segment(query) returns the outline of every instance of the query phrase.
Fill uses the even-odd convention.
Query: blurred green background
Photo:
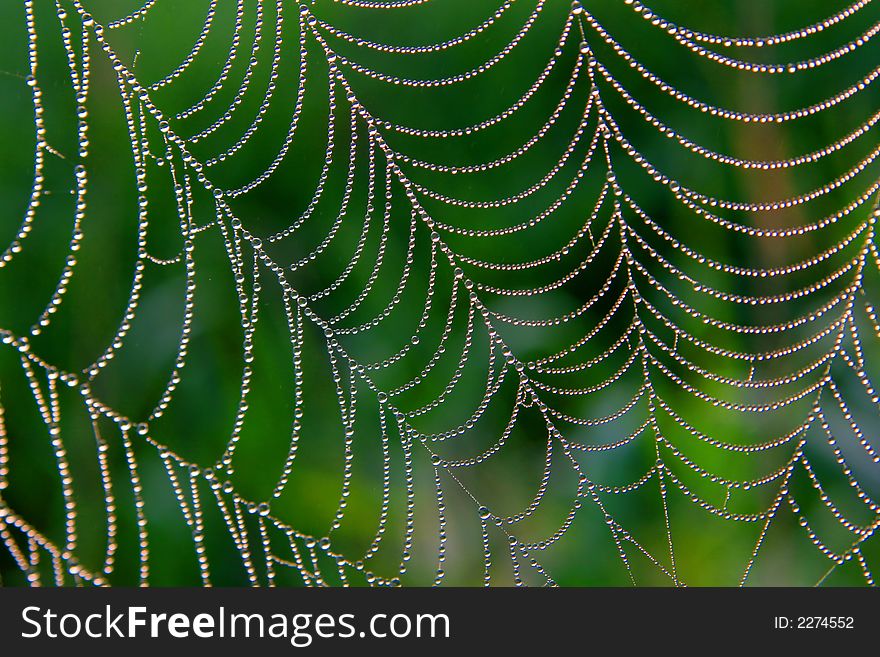
[[[626,287],[625,267],[615,270],[623,239],[608,196],[588,234],[540,269],[491,270],[468,262],[517,263],[541,258],[565,247],[585,224],[612,169],[618,183],[669,235],[708,258],[745,268],[777,268],[815,257],[867,224],[873,199],[819,230],[785,238],[761,238],[722,228],[697,215],[643,171],[612,137],[606,158],[601,143],[567,200],[537,226],[503,236],[475,237],[454,229],[489,230],[522,224],[551,206],[574,179],[599,125],[595,107],[582,119],[592,86],[584,63],[558,118],[526,153],[496,170],[456,175],[413,165],[412,160],[458,166],[489,162],[521,148],[554,114],[580,55],[581,33],[598,61],[655,117],[702,147],[743,159],[778,160],[813,152],[855,130],[879,110],[876,82],[831,108],[788,123],[749,124],[713,117],[676,100],[646,80],[580,18],[560,46],[571,3],[517,0],[476,38],[432,54],[385,53],[332,35],[327,26],[378,43],[417,47],[466,34],[500,9],[494,0],[438,0],[400,9],[365,8],[332,2],[297,3],[159,0],[140,21],[102,32],[104,51],[94,31],[138,9],[138,1],[82,0],[96,24],[87,26],[73,1],[35,0],[31,41],[24,3],[3,2],[0,53],[0,190],[3,244],[13,241],[32,196],[37,143],[28,48],[34,48],[46,130],[41,198],[32,230],[0,275],[0,393],[8,456],[2,503],[62,551],[66,540],[65,501],[51,427],[57,424],[69,464],[77,516],[74,562],[97,574],[107,565],[107,493],[96,449],[105,444],[117,522],[111,584],[139,583],[138,516],[124,444],[130,440],[142,480],[152,585],[200,584],[194,541],[155,443],[195,470],[205,527],[204,544],[214,584],[241,585],[250,581],[203,470],[233,485],[216,493],[230,505],[239,497],[256,578],[267,578],[258,518],[245,504],[271,501],[271,518],[298,532],[293,542],[318,580],[276,561],[277,584],[370,582],[363,572],[420,586],[436,580],[440,545],[444,585],[480,585],[485,568],[479,505],[497,517],[517,515],[545,490],[530,518],[487,530],[492,584],[515,583],[508,536],[514,534],[525,583],[576,585],[736,585],[763,535],[749,585],[863,585],[880,564],[880,547],[873,531],[880,475],[858,440],[877,448],[877,406],[841,355],[828,372],[862,434],[856,433],[827,388],[766,414],[719,410],[672,381],[655,365],[630,367],[614,384],[588,396],[546,395],[546,404],[573,417],[598,418],[622,409],[649,377],[656,395],[702,433],[738,445],[757,445],[792,431],[821,407],[834,443],[816,420],[796,439],[759,453],[721,450],[694,438],[645,395],[618,421],[593,427],[556,422],[566,440],[591,447],[614,443],[655,417],[641,436],[619,449],[571,453],[589,480],[611,488],[635,482],[663,458],[665,497],[656,475],[633,492],[584,494],[574,513],[579,477],[536,406],[523,407],[505,445],[478,466],[439,468],[447,538],[441,542],[432,451],[447,461],[474,458],[498,442],[517,399],[517,374],[513,366],[474,428],[446,442],[401,435],[394,412],[409,413],[437,399],[457,371],[468,328],[468,297],[445,253],[437,252],[433,301],[416,344],[411,341],[425,307],[432,256],[429,215],[503,337],[522,364],[548,357],[593,331]],[[790,75],[753,74],[700,58],[620,1],[583,1],[584,8],[635,58],[672,87],[714,106],[755,113],[785,112],[821,102],[874,72],[879,51],[874,39],[827,64]],[[773,201],[807,193],[842,175],[878,147],[874,130],[812,164],[769,172],[722,165],[688,151],[644,121],[595,70],[600,99],[628,141],[668,178],[710,197],[747,202]],[[674,24],[709,34],[756,36],[787,32],[821,21],[846,5],[822,0],[652,1],[649,6]],[[864,252],[868,228],[814,266],[772,279],[726,274],[679,253],[626,207],[622,219],[693,282],[735,295],[778,295],[813,286]],[[765,404],[797,394],[825,376],[822,366],[773,389],[744,389],[709,381],[672,360],[662,344],[717,375],[748,380],[749,361],[718,357],[676,336],[642,305],[638,315],[655,337],[650,353],[698,390],[732,403]],[[752,306],[715,299],[679,278],[628,235],[632,255],[675,296],[711,318],[740,325],[783,324],[814,311],[853,284],[855,269],[786,303]],[[633,274],[640,295],[692,336],[722,349],[751,354],[783,349],[817,333],[844,309],[771,335],[723,331],[687,316],[642,273]],[[468,357],[443,405],[409,419],[415,431],[431,435],[465,423],[485,395],[491,342],[478,310]],[[837,24],[789,43],[752,49],[708,44],[716,52],[758,63],[798,62],[828,53],[877,26],[878,12],[872,4]],[[879,178],[871,159],[860,173],[810,203],[767,213],[709,209],[737,224],[763,229],[810,225],[859,199]],[[267,259],[285,268],[289,286],[325,321],[342,313],[369,288],[356,309],[338,322],[338,349],[308,317],[302,323],[302,418],[297,417],[294,352],[282,286]],[[412,224],[412,201],[376,141],[381,134],[409,182],[451,198],[479,201],[509,197],[535,184],[562,158],[583,120],[583,134],[557,175],[523,201],[495,208],[466,208],[416,193],[423,214]],[[720,519],[683,494],[672,477],[699,499],[737,515],[763,512],[777,500],[781,479],[731,490],[699,472],[737,481],[764,481],[801,448],[816,479],[798,465],[786,485],[799,511],[783,500],[771,524]],[[851,316],[870,375],[879,354],[865,303],[875,298],[877,265],[869,256]],[[534,24],[504,59],[471,80],[429,88],[388,84],[353,69],[351,63],[400,78],[432,80],[466,73],[504,49],[538,9]],[[79,164],[88,172],[85,206],[72,276],[49,326],[33,334],[69,260]],[[833,333],[790,355],[756,363],[753,379],[787,378],[836,348]],[[584,363],[614,346],[634,318],[631,300],[582,349],[553,365]],[[346,434],[328,353],[336,354],[345,403],[356,393],[349,489],[341,527],[331,530],[344,490]],[[622,368],[629,351],[621,350],[584,372],[534,378],[561,389],[596,386]],[[501,122],[465,135],[426,139],[394,126],[439,132],[476,125],[510,108],[532,85],[554,56],[558,61],[527,103]],[[573,322],[541,328],[514,326],[499,316],[539,320],[575,311],[612,276],[608,293]],[[549,285],[577,267],[609,228],[591,265],[558,290],[532,297],[496,294],[493,288],[524,289]],[[90,370],[112,344],[131,302],[133,280],[140,288],[129,330],[111,359],[90,377]],[[349,335],[343,331],[378,317],[398,292],[412,238],[412,268],[393,311],[372,329]],[[152,417],[176,369],[190,298],[185,364],[161,417]],[[445,351],[421,384],[380,404],[379,398],[419,375],[443,340]],[[0,551],[0,575],[5,586],[27,581],[9,549]],[[296,459],[283,494],[272,498],[299,419]],[[267,538],[280,560],[295,560],[284,529],[271,526]],[[188,66],[167,85],[154,86],[189,58],[213,6],[212,24]],[[87,42],[89,86],[83,112],[75,95]],[[353,95],[336,79],[315,32],[332,48]],[[547,550],[518,551],[555,534],[572,512],[575,522]],[[28,554],[28,536],[9,524],[3,540]],[[350,123],[353,98],[381,124],[373,135],[362,116]],[[222,216],[201,175],[224,193],[230,214]],[[51,583],[51,560],[45,552],[30,572]],[[310,214],[293,236],[270,241],[305,212]],[[142,146],[146,187],[138,189],[135,161]],[[356,371],[408,349],[391,367]],[[245,363],[244,352],[254,311],[253,361]],[[858,356],[847,324],[840,353]],[[850,522],[867,528],[860,534],[844,527],[825,501]],[[232,437],[231,473],[217,468]],[[87,124],[88,153],[80,156],[79,122]],[[335,95],[332,147],[327,148],[331,95]],[[849,557],[835,565],[815,543]],[[262,261],[240,231],[262,240]],[[248,192],[236,193],[269,169],[272,175]],[[78,374],[70,388],[54,377],[56,371]],[[20,338],[28,335],[33,360],[23,359]],[[149,421],[149,440],[127,425]],[[175,187],[192,196],[182,215]],[[190,470],[175,465],[178,480],[189,487]],[[380,546],[360,565],[382,526]],[[159,115],[168,121],[174,141],[161,130]],[[330,237],[318,256],[297,266]],[[413,555],[399,576],[403,552]]]

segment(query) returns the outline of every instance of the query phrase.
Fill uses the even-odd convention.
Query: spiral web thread
[[[419,41],[420,12],[447,0],[301,2],[239,0],[198,2],[203,22],[186,57],[159,77],[142,72],[149,51],[140,32],[170,0],[151,0],[120,17],[120,3],[24,1],[28,69],[11,74],[31,94],[35,140],[32,185],[20,223],[0,261],[0,277],[27,254],[55,188],[67,185],[73,200],[72,230],[54,290],[38,315],[2,332],[3,351],[13,357],[48,437],[17,433],[8,380],[0,380],[0,535],[9,557],[3,580],[19,569],[31,584],[123,584],[122,563],[145,586],[162,563],[153,554],[170,514],[158,515],[150,486],[170,490],[191,541],[176,547],[206,586],[221,580],[263,584],[443,584],[455,562],[473,561],[458,583],[563,584],[606,543],[624,582],[689,585],[675,515],[690,507],[685,523],[747,527],[737,572],[720,574],[716,583],[749,584],[777,523],[787,523],[824,564],[814,584],[847,567],[872,586],[878,562],[878,396],[871,379],[880,327],[873,303],[879,257],[874,237],[878,186],[876,4],[860,0],[805,27],[773,36],[736,38],[689,29],[636,0],[477,3],[485,18],[434,44]],[[49,335],[77,276],[78,253],[90,237],[92,164],[102,157],[92,139],[94,106],[115,92],[127,133],[137,190],[137,227],[128,298],[112,337],[84,368],[66,369],[42,354],[38,340]],[[187,359],[198,340],[200,243],[210,236],[227,262],[240,318],[240,386],[231,430],[212,461],[194,458],[162,436],[161,423],[193,369]],[[153,272],[173,269],[185,278],[174,358],[149,412],[129,416],[99,393],[101,376],[127,347]],[[306,532],[280,502],[296,477],[308,385],[323,386],[336,396],[336,432],[322,439],[342,451],[339,498],[324,532]],[[238,489],[236,453],[247,440],[248,413],[258,404],[259,328],[272,312],[286,330],[287,350],[274,355],[291,387],[283,420],[289,448],[258,466],[271,484],[260,498]],[[16,450],[25,441],[48,441],[56,470],[34,486],[61,487],[62,526],[45,528],[15,507],[13,470],[32,467]],[[729,109],[688,73],[700,66],[754,94],[834,68],[835,75],[796,87],[804,104],[777,112]],[[313,195],[282,224],[257,221],[263,189],[297,174],[297,157],[321,164]],[[458,86],[477,96],[498,96],[496,113],[474,119],[465,110],[440,122],[394,119],[414,95],[455,93]],[[740,145],[835,113],[836,138],[792,156],[750,157]],[[484,474],[522,432],[530,437],[531,497],[514,510]],[[63,83],[73,91],[77,156],[56,149],[43,91]],[[513,95],[482,81],[538,34],[545,35],[539,64]],[[150,250],[157,194],[167,194],[181,248],[163,256]],[[360,495],[375,498],[375,523],[364,542],[336,540],[359,512]],[[647,31],[676,67],[638,58],[639,43],[619,24]],[[64,426],[76,403],[92,429],[92,445],[72,445]],[[477,51],[482,40],[493,45],[469,68],[432,78],[458,50]],[[357,462],[368,450],[377,455],[378,493],[357,488]],[[384,18],[410,26],[394,46],[366,36]],[[545,94],[555,98],[541,124],[524,128],[518,117]],[[208,81],[195,73],[214,38],[227,44]],[[98,488],[99,514],[87,521],[77,487]],[[309,382],[308,359],[320,343],[328,377]],[[770,59],[822,38],[820,53],[779,62]],[[497,156],[479,138],[505,133],[517,146]],[[326,136],[326,151],[296,150],[305,132]],[[95,479],[84,484],[71,463],[92,457]],[[316,127],[308,95],[323,99],[326,123]],[[397,342],[393,353],[370,352],[374,335]],[[517,480],[525,465],[504,460],[501,480]],[[456,182],[493,175],[472,197]],[[180,84],[202,89],[195,103],[172,95]],[[80,553],[85,538],[103,544],[101,560]],[[746,182],[718,189],[703,170]],[[47,58],[65,63],[67,79],[52,79]],[[163,483],[145,475],[147,458],[161,464]],[[214,558],[211,545],[224,541],[235,557]],[[345,231],[354,231],[345,257],[334,248]],[[618,499],[644,510],[643,517],[627,515]],[[283,106],[283,131],[269,118]],[[716,144],[723,130],[739,137]]]

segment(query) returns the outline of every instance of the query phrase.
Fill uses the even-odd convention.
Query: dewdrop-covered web
[[[876,204],[878,189],[878,9],[873,1],[817,3],[793,12],[794,2],[643,3],[638,0],[392,0],[231,0],[120,2],[89,0],[24,0],[4,8],[3,89],[3,254],[0,263],[0,529],[3,583],[58,584],[204,583],[266,585],[873,583],[880,558],[878,363]]]

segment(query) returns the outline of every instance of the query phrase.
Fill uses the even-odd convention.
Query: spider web
[[[880,525],[876,375],[879,326],[874,302],[880,256],[874,241],[878,190],[877,11],[871,0],[829,10],[826,3],[757,3],[738,13],[721,1],[697,12],[675,3],[411,0],[124,2],[24,0],[1,10],[10,36],[2,51],[4,150],[0,386],[0,571],[4,584],[251,584],[255,585],[875,583]],[[747,34],[769,34],[778,21],[792,30],[765,37],[718,35],[732,24]]]

